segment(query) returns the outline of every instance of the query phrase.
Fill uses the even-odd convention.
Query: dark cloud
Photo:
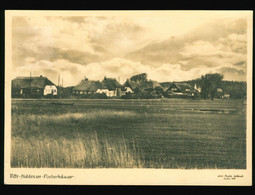
[[[246,75],[246,72],[243,70],[239,70],[235,68],[231,67],[224,67],[219,69],[221,73],[225,74],[226,73],[235,73],[239,75],[243,75],[242,76]]]
[[[157,43],[152,43],[141,49],[130,53],[126,55],[126,58],[156,67],[160,67],[162,63],[171,64],[180,64],[182,70],[186,71],[195,68],[210,68],[220,66],[225,63],[240,66],[244,57],[247,53],[246,31],[247,29],[246,19],[237,19],[239,20],[223,21],[218,21],[201,26],[193,31],[178,37],[171,37],[167,40]],[[221,69],[221,71],[227,74],[239,74],[243,78],[242,71]]]
[[[107,19],[107,17],[101,16],[92,16],[94,17],[88,16],[65,16],[67,17],[60,16],[62,17],[58,17],[62,19],[62,20],[66,20],[71,22],[80,23],[88,23],[91,18],[99,20],[103,20]]]
[[[79,16],[73,16],[69,17],[58,17],[62,19],[62,20],[66,20],[71,22],[80,23],[85,23],[85,17]]]
[[[119,33],[117,32],[128,33],[139,33],[143,31],[143,28],[140,26],[136,24],[128,22],[120,22],[118,23],[111,23],[106,26],[106,31],[111,32],[115,32]]]
[[[223,67],[218,70],[219,73],[224,75],[224,79],[226,80],[241,81],[245,81],[246,79],[246,71],[244,70],[239,70],[235,68],[231,67]]]
[[[123,38],[134,40],[138,36],[142,36],[142,34],[144,31],[144,29],[140,26],[133,23],[125,22],[121,23],[121,22],[117,23],[110,23],[105,26],[103,34],[98,34],[92,37],[91,39],[91,43],[94,44],[107,45],[111,44],[111,46],[115,46],[113,45],[119,40]]]
[[[100,61],[100,57],[98,55],[92,54],[88,52],[85,52],[77,50],[63,50],[58,48],[56,54],[57,59],[64,59],[69,61],[73,63],[77,63],[80,64],[85,65],[92,62],[96,62]]]
[[[14,55],[15,58],[23,59],[29,57],[31,57],[38,61],[44,60],[53,62],[60,59],[68,60],[69,62],[85,65],[92,62],[96,62],[100,61],[100,56],[86,52],[81,51],[77,50],[63,50],[59,48],[49,47],[38,47],[38,51],[40,52],[34,52],[33,50],[25,49],[25,48],[19,52],[17,53],[20,55]]]
[[[93,48],[95,52],[104,53],[108,52],[107,51],[107,49],[101,45],[97,44],[93,44],[95,45],[92,45],[92,49]]]
[[[246,64],[246,61],[240,61],[236,63],[233,65],[242,66]]]

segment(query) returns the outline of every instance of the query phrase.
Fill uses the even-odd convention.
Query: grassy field
[[[178,99],[146,100],[16,100],[12,99],[12,118],[11,167],[62,167],[93,168],[97,167],[132,168],[173,168],[188,169],[193,168],[202,169],[206,168],[225,169],[246,169],[246,105],[244,100],[200,100]],[[68,103],[72,102],[75,105],[53,105],[49,103],[57,101]]]

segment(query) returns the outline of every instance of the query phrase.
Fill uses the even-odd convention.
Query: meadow
[[[30,100],[12,99],[11,156],[11,167],[44,167],[67,168],[152,168],[205,169],[246,169],[246,102],[242,100],[200,100],[180,99],[130,100],[113,99],[97,100],[73,100],[69,99],[63,100]],[[55,105],[51,102],[75,103],[72,105]]]

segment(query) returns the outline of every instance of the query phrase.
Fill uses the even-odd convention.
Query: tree
[[[164,93],[164,91],[162,87],[158,86],[156,88],[155,86],[155,91],[157,95],[157,96],[162,97]]]
[[[209,97],[210,95],[211,100],[213,100],[217,92],[217,88],[219,88],[222,80],[223,79],[223,75],[216,73],[214,74],[207,74],[202,76],[201,79],[201,96],[205,99]]]
[[[146,73],[142,73],[142,74],[135,75],[130,78],[131,81],[139,82],[144,81],[148,80],[147,79],[147,74]]]

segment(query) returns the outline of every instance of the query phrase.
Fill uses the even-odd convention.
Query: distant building
[[[230,94],[224,94],[223,98],[225,99],[229,99],[230,98]]]
[[[194,86],[194,89],[200,93],[201,93],[201,87],[199,85],[198,87],[196,83]]]
[[[162,86],[156,81],[151,80],[137,81],[127,80],[124,84],[125,87],[129,90],[133,92],[136,90],[134,89],[138,89],[142,91],[143,91],[147,89],[155,89],[157,87]]]
[[[102,88],[102,86],[100,82],[101,81],[97,81],[89,80],[86,78],[85,79],[81,81],[78,85],[73,88],[72,91],[73,95],[78,95],[91,94],[96,93],[98,89]]]
[[[164,82],[160,83],[160,85],[164,91],[167,91],[169,88],[173,83],[174,82]]]
[[[216,98],[222,98],[220,99],[224,98],[224,93],[222,89],[221,88],[217,88],[216,94]]]
[[[196,95],[197,91],[188,84],[186,83],[174,83],[172,84],[171,84],[167,91],[168,95],[168,96],[172,97],[170,96],[177,97],[192,97]]]
[[[57,95],[57,87],[54,85],[46,85],[44,89],[44,95],[48,95],[52,94],[53,95]]]
[[[46,77],[41,76],[39,77],[17,77],[13,80],[12,81],[12,95],[15,96],[15,95],[18,96],[36,96],[53,95],[53,96],[57,95],[57,89],[56,85],[52,82]]]
[[[126,93],[134,93],[134,91],[129,87],[124,87]]]
[[[77,86],[74,87],[72,91],[73,95],[77,95],[94,94],[106,94],[107,97],[115,97],[123,95],[124,91],[122,88],[122,86],[116,79],[112,78],[106,78],[106,77],[101,81],[102,82],[98,81],[89,80],[86,78],[80,82]]]
[[[114,78],[110,78],[104,77],[104,78],[101,82],[101,86],[97,91],[97,93],[104,93],[108,96],[106,97],[114,97],[119,96],[117,97],[124,95],[125,93],[123,89],[121,84]]]

